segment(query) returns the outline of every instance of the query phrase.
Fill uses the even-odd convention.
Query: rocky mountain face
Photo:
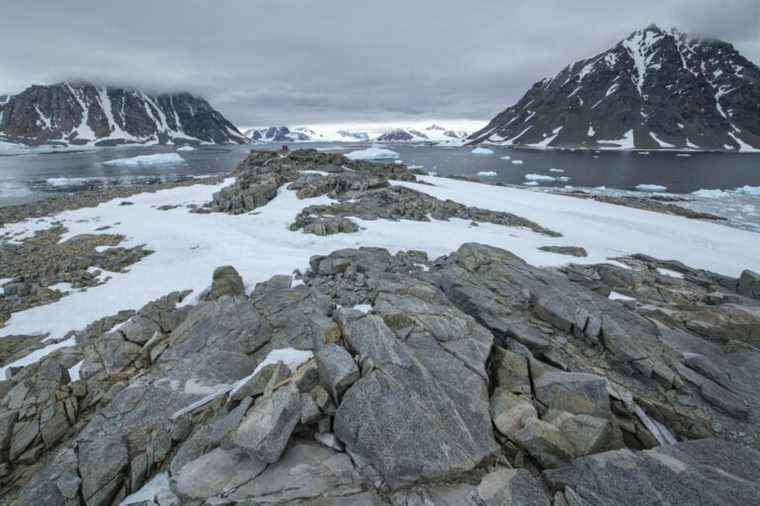
[[[468,138],[473,143],[485,142],[543,148],[693,149],[727,151],[750,151],[760,149],[760,68],[740,54],[727,42],[693,37],[675,30],[664,31],[654,25],[635,32],[612,48],[591,58],[574,63],[553,77],[539,81],[515,104],[498,115],[484,128]]]
[[[233,124],[226,119],[204,99],[187,93],[149,94],[139,90],[96,86],[85,83],[63,82],[48,86],[32,86],[0,105],[0,133],[6,140],[31,145],[52,144],[109,146],[130,143],[146,144],[189,143],[242,143],[246,140]]]
[[[434,260],[422,252],[363,247],[312,256],[305,271],[275,276],[249,290],[232,265],[216,268],[208,290],[191,300],[186,292],[169,293],[138,310],[121,311],[65,336],[72,344],[12,373],[0,386],[0,492],[5,503],[104,506],[132,502],[148,506],[219,504],[403,505],[448,506],[631,504],[756,504],[760,491],[760,274],[745,271],[736,279],[641,255],[618,258],[619,262],[548,269],[533,267],[511,252],[472,242]],[[330,205],[307,207],[290,228],[310,234],[352,234],[367,219],[460,219],[497,226],[527,226],[549,241],[559,234],[515,215],[443,201],[391,182],[416,180],[415,173],[402,165],[352,161],[341,155],[294,150],[289,153],[255,151],[237,167],[235,183],[220,190],[198,213],[247,213],[267,204],[285,187],[302,199],[329,195]],[[34,353],[42,336],[10,336],[0,342],[6,361]],[[76,249],[57,248],[58,255],[82,255],[96,245],[87,234]],[[16,280],[3,285],[11,297],[22,297]],[[564,247],[565,253],[583,257],[583,248]],[[60,269],[75,269],[78,262],[60,262]]]

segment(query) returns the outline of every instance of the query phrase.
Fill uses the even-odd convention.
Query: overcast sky
[[[72,78],[141,86],[158,90],[186,89],[203,95],[237,125],[254,125],[373,121],[411,121],[434,118],[486,120],[519,98],[534,81],[554,74],[570,62],[604,51],[634,30],[652,23],[725,39],[756,63],[760,63],[760,0],[627,0],[539,1],[471,0],[386,0],[371,2],[352,0],[132,0],[125,2],[78,0],[6,1],[0,11],[0,92],[18,92],[31,83],[49,83]]]

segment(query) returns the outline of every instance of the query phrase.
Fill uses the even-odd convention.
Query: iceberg
[[[478,176],[485,177],[493,177],[497,176],[497,173],[493,171],[481,171],[477,173]]]
[[[172,165],[184,163],[184,159],[179,155],[175,153],[158,153],[160,154],[148,155],[143,155],[127,158],[116,159],[104,162],[103,165],[123,167],[131,167],[157,165]]]
[[[373,145],[372,147],[362,150],[353,151],[347,154],[346,157],[351,160],[394,160],[399,158],[399,154],[392,150],[381,147],[377,145]]]
[[[636,190],[647,192],[663,192],[667,190],[667,187],[659,185],[653,184],[640,184],[635,187]]]
[[[556,178],[551,176],[544,175],[538,174],[526,174],[524,179],[531,181],[556,181]]]
[[[182,146],[177,148],[176,151],[180,152],[189,151],[194,151],[195,149],[193,146],[189,145],[184,145]]]
[[[472,154],[479,155],[490,155],[495,154],[493,150],[489,148],[479,147],[475,147],[471,152]]]

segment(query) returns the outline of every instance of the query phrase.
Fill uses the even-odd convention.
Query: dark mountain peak
[[[243,143],[246,139],[236,128],[204,99],[187,92],[155,94],[132,88],[98,85],[85,81],[69,80],[49,85],[32,85],[21,93],[10,98],[3,107],[3,113],[0,117],[0,133],[9,140],[26,144],[88,145],[103,146],[122,144],[213,143]]]
[[[737,52],[730,43],[704,39],[686,34],[674,28],[666,31],[654,24],[633,33],[610,49],[590,58],[570,64],[553,77],[539,81],[515,104],[498,115],[483,129],[469,137],[472,143],[489,142],[538,148],[695,149],[745,151],[760,149],[760,69]]]

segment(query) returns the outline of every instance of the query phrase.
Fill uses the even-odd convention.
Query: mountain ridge
[[[123,144],[222,143],[244,143],[245,139],[235,126],[201,97],[185,92],[152,94],[136,89],[93,84],[85,82],[65,81],[50,85],[33,85],[17,95],[8,97],[6,102],[0,104],[0,134],[7,141],[29,145],[110,146]]]
[[[671,149],[733,151],[754,151],[760,149],[760,68],[745,58],[729,42],[692,36],[674,29],[664,31],[654,24],[633,33],[610,49],[567,66],[553,77],[536,82],[517,103],[501,112],[484,128],[469,137],[467,142],[474,144],[485,142],[534,148],[627,149]]]

